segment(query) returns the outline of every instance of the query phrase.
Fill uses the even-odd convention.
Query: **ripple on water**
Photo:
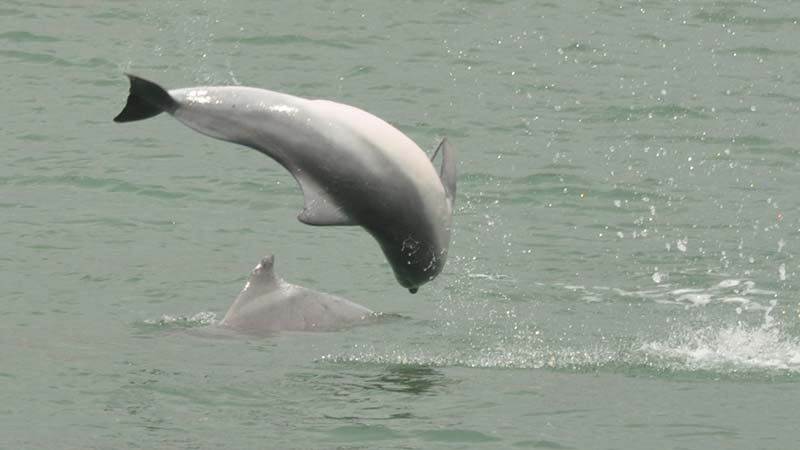
[[[414,434],[419,438],[426,441],[456,443],[486,443],[499,441],[500,439],[477,431],[460,429],[438,429],[436,430],[421,430]]]
[[[766,28],[773,32],[775,26],[790,25],[795,25],[800,21],[800,17],[796,16],[766,17],[758,17],[739,14],[736,9],[730,8],[723,8],[715,11],[705,10],[695,14],[694,18],[707,23],[716,23],[729,24],[748,25],[760,28]]]
[[[60,40],[54,37],[41,34],[37,34],[31,33],[27,31],[8,31],[10,32],[0,33],[0,40],[5,40],[13,42],[56,42]]]
[[[353,49],[351,45],[347,44],[340,40],[315,39],[306,36],[290,34],[285,34],[281,35],[265,35],[249,37],[225,37],[217,39],[221,43],[231,43],[260,46],[277,46],[284,47],[294,45],[306,45],[318,47],[326,47],[342,49]]]
[[[30,52],[15,50],[0,50],[0,57],[7,59],[11,59],[27,63],[40,64],[49,64],[61,67],[71,67],[75,65],[74,63],[58,57],[49,54]]]
[[[669,274],[656,271],[652,276],[657,285],[652,288],[635,290],[603,286],[592,286],[557,284],[553,285],[581,294],[584,299],[592,298],[596,301],[628,301],[635,300],[665,304],[679,305],[688,308],[702,307],[712,304],[735,304],[738,313],[745,311],[761,311],[767,314],[775,304],[774,296],[777,293],[771,290],[758,288],[752,280],[727,279],[706,287],[682,287],[663,282],[669,279]],[[678,242],[679,249],[682,244]]]
[[[110,192],[129,192],[145,196],[166,199],[184,198],[188,196],[189,194],[171,190],[159,185],[154,185],[136,184],[121,180],[112,178],[104,178],[78,175],[42,176],[32,176],[0,178],[0,184],[8,183],[12,182],[16,185],[63,185],[87,189],[106,189]]]
[[[734,55],[743,54],[750,54],[758,56],[773,56],[777,55],[784,56],[793,56],[798,53],[794,51],[782,50],[777,50],[762,46],[749,46],[747,47],[737,47],[729,50],[729,54],[730,53]]]
[[[23,11],[17,9],[5,8],[0,8],[0,16],[10,16],[19,15],[23,14]]]
[[[667,119],[671,120],[688,118],[691,119],[700,119],[709,117],[704,112],[703,108],[696,107],[692,108],[683,106],[676,104],[658,104],[660,105],[642,106],[610,106],[599,109],[585,118],[586,122],[612,123],[623,122],[631,122],[649,119]]]

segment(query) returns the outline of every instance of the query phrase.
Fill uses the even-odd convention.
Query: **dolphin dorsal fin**
[[[431,158],[432,164],[441,150],[442,156],[442,161],[439,173],[440,179],[445,190],[448,200],[452,206],[454,203],[456,192],[456,180],[457,176],[456,157],[456,150],[445,137],[436,149]]]
[[[336,226],[357,225],[357,222],[348,215],[334,198],[329,195],[325,190],[321,188],[312,180],[306,177],[295,176],[301,187],[304,197],[304,209],[298,216],[298,220],[308,225],[325,226]]]
[[[224,323],[231,313],[236,310],[273,292],[281,287],[282,281],[274,272],[274,255],[267,255],[261,259],[260,263],[253,269],[247,282],[235,300],[222,322]]]
[[[259,264],[252,270],[251,275],[243,292],[250,290],[261,292],[275,288],[279,284],[280,278],[274,273],[274,256],[270,254],[262,258]]]

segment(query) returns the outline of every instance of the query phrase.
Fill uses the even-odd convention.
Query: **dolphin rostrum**
[[[117,122],[137,121],[167,112],[189,127],[205,135],[251,147],[274,159],[291,173],[304,192],[304,208],[297,218],[308,225],[359,225],[377,240],[392,268],[398,282],[412,293],[439,274],[446,262],[456,189],[456,169],[455,150],[444,138],[431,159],[407,136],[383,120],[356,107],[325,100],[311,100],[267,90],[240,86],[196,87],[166,91],[157,84],[129,74],[130,92],[125,108],[113,120]],[[441,150],[442,156],[441,168],[438,173],[431,162]]]

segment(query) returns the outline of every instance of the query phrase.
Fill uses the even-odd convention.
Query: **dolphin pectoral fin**
[[[336,206],[314,202],[310,205],[307,201],[307,205],[298,216],[298,220],[305,224],[317,226],[344,226],[357,225],[357,223],[343,211]]]
[[[350,217],[342,208],[340,204],[325,191],[315,186],[315,184],[307,181],[299,181],[303,191],[305,204],[303,210],[298,216],[298,220],[305,224],[319,226],[338,226],[357,225],[357,222]]]
[[[456,194],[456,180],[457,176],[456,157],[456,150],[445,137],[439,145],[431,158],[432,163],[441,150],[442,156],[442,163],[440,168],[439,175],[449,201],[453,204]]]

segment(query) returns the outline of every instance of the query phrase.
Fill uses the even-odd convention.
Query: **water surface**
[[[481,448],[612,449],[787,449],[796,447],[800,365],[800,311],[795,254],[800,243],[798,115],[800,108],[799,11],[791,1],[608,2],[444,1],[266,3],[249,0],[182,2],[6,2],[0,3],[0,94],[3,99],[0,174],[0,448],[427,449]],[[411,296],[397,284],[376,243],[358,228],[310,228],[297,221],[302,195],[287,172],[255,151],[202,137],[166,116],[121,126],[110,122],[126,101],[126,71],[153,79],[170,88],[210,84],[248,85],[353,104],[387,119],[429,151],[446,135],[459,148],[459,192],[450,261],[438,279]],[[292,282],[339,295],[400,318],[336,333],[290,333],[269,337],[209,336],[198,331],[222,317],[261,255],[275,253],[279,273]]]

